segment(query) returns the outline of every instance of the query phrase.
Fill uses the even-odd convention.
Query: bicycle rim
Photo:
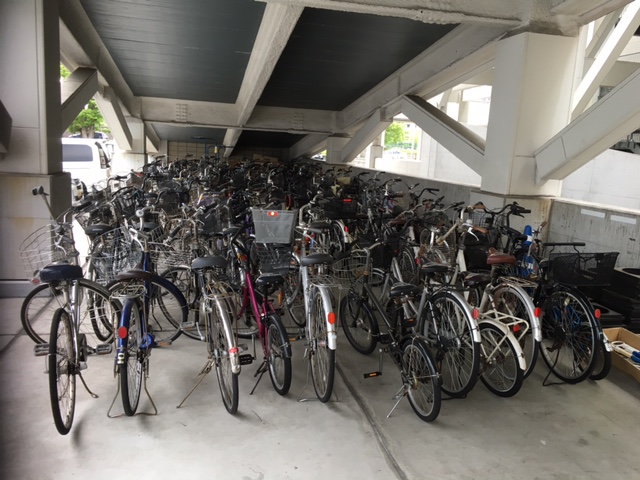
[[[592,373],[597,357],[600,344],[594,319],[590,313],[588,307],[575,295],[571,291],[562,290],[554,292],[545,300],[543,310],[543,317],[541,322],[542,340],[540,347],[540,352],[546,364],[555,376],[566,383],[578,383],[586,379]]]
[[[269,372],[272,383],[277,393],[281,395],[288,393],[291,383],[291,362],[289,341],[283,326],[281,325],[280,320],[272,316],[269,320],[267,331],[268,359]]]
[[[373,316],[370,311],[366,309],[361,298],[351,291],[341,300],[340,309],[340,319],[346,338],[356,351],[362,354],[369,354],[375,350],[379,334],[378,327]]]
[[[76,357],[73,345],[71,320],[69,314],[66,310],[60,308],[55,311],[51,324],[49,351],[48,368],[50,397],[53,417],[56,428],[60,434],[65,435],[69,432],[73,422],[76,397]]]
[[[430,422],[436,419],[439,414],[441,406],[441,394],[437,371],[426,346],[420,339],[414,336],[403,345],[403,371],[407,387],[408,397],[411,407],[419,418],[426,422]]]
[[[327,316],[325,313],[321,295],[318,291],[314,297],[311,307],[310,330],[309,342],[310,344],[310,352],[311,374],[314,387],[317,396],[320,401],[324,403],[328,401],[332,393],[335,370],[335,350],[330,349],[328,343],[328,335],[326,321]]]
[[[481,375],[481,380],[490,391],[498,396],[509,397],[515,395],[520,389],[522,385],[524,372],[519,366],[517,355],[517,351],[514,346],[515,338],[505,337],[505,333],[495,325],[483,323],[479,326],[482,339],[482,355],[483,365]]]
[[[124,364],[120,365],[120,377],[123,406],[126,416],[134,416],[137,410],[141,393],[143,376],[143,354],[141,350],[142,334],[142,330],[140,314],[140,308],[136,300],[126,299],[123,308],[123,320],[121,326],[126,328],[126,345],[124,349]]]
[[[216,313],[210,312],[208,315],[210,338],[210,352],[213,358],[222,399],[225,407],[229,413],[234,414],[237,412],[239,398],[238,385],[238,375],[233,373],[229,352],[233,345],[227,340],[221,318]],[[216,310],[215,304],[212,310]]]

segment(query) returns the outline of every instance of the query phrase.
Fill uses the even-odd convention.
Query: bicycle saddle
[[[393,298],[407,295],[410,296],[415,296],[421,293],[422,288],[412,284],[404,283],[397,283],[391,286],[389,293],[389,297]]]
[[[83,272],[81,266],[66,264],[55,264],[46,266],[40,271],[39,276],[42,283],[50,283],[67,280],[75,280],[83,278]]]
[[[220,256],[207,256],[203,257],[199,257],[194,259],[191,264],[191,268],[194,270],[199,270],[207,268],[214,268],[225,269],[227,266],[227,262],[225,258]]]
[[[312,254],[301,258],[300,262],[301,266],[308,266],[320,264],[332,264],[334,260],[330,254],[321,253]]]

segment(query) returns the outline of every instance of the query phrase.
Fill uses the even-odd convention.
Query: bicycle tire
[[[127,416],[132,416],[136,413],[139,403],[142,387],[142,382],[145,369],[142,348],[142,319],[140,313],[140,306],[137,299],[129,298],[124,301],[119,330],[119,335],[122,335],[121,330],[126,328],[126,337],[120,339],[121,343],[123,356],[122,359],[123,363],[119,367],[119,376],[122,402],[124,411]]]
[[[367,302],[363,301],[362,297],[351,291],[349,291],[342,299],[340,303],[339,317],[345,336],[353,348],[358,352],[364,355],[372,353],[376,348],[379,336],[379,327],[371,310]]]
[[[489,390],[496,395],[503,397],[511,397],[520,391],[524,380],[524,370],[519,366],[516,346],[518,341],[511,335],[507,335],[506,340],[501,343],[505,333],[497,326],[490,323],[480,323],[480,332],[482,339],[482,352],[483,367],[479,378]],[[490,359],[486,356],[487,351],[494,352],[494,356]]]
[[[607,377],[611,369],[612,365],[612,356],[611,352],[607,350],[603,342],[601,340],[600,346],[594,367],[592,372],[589,377],[589,379],[594,380],[601,380]]]
[[[309,351],[309,357],[311,368],[311,373],[312,381],[317,397],[322,403],[326,403],[330,399],[333,388],[335,373],[335,350],[330,349],[328,343],[328,333],[326,324],[329,312],[325,312],[323,300],[320,291],[316,290],[312,295],[309,330],[307,339],[310,346]]]
[[[270,315],[267,320],[266,342],[268,349],[268,361],[269,373],[272,384],[277,393],[282,396],[287,394],[290,388],[292,379],[291,350],[290,342],[285,328],[277,315]]]
[[[442,392],[451,397],[458,398],[466,396],[474,387],[477,381],[480,364],[480,346],[473,338],[473,330],[477,329],[477,323],[468,313],[464,300],[460,295],[448,290],[441,290],[433,295],[429,300],[433,306],[434,317],[430,310],[426,309],[427,318],[421,318],[418,330],[427,340],[429,346],[434,355],[440,376]]]
[[[563,286],[552,291],[550,295],[545,298],[543,303],[541,324],[542,340],[540,347],[540,354],[550,370],[556,377],[566,383],[575,384],[583,381],[590,376],[594,368],[600,345],[596,320],[589,307],[580,293],[567,286]]]
[[[285,276],[284,292],[285,296],[285,306],[290,318],[297,327],[304,328],[306,324],[305,311],[301,272],[299,265],[299,261],[295,254],[292,254],[292,266]]]
[[[533,334],[533,327],[532,323],[537,320],[531,318],[526,304],[527,300],[520,291],[507,283],[503,283],[496,288],[493,293],[493,298],[497,311],[504,313],[519,319],[526,320],[529,325],[529,329],[525,334],[520,334],[512,329],[524,353],[527,367],[524,373],[525,379],[532,373],[537,361],[539,349],[539,342],[534,339]]]
[[[194,284],[198,280],[189,267],[179,266],[177,267],[172,267],[163,272],[160,276],[166,279],[178,288],[189,305],[189,315],[194,315],[193,324],[189,321],[189,328],[180,325],[181,333],[190,338],[198,341],[203,340],[204,336],[203,332],[205,331],[204,320],[200,314],[199,309],[198,300],[196,297],[198,287]]]
[[[418,284],[418,269],[416,263],[416,255],[414,252],[412,247],[404,246],[397,255],[399,268],[402,278],[396,280],[406,283]]]
[[[189,309],[184,296],[176,286],[167,279],[151,273],[151,277],[147,280],[151,288],[150,301],[147,324],[153,334],[157,345],[165,345],[170,344],[182,334],[182,326],[188,322]],[[149,273],[141,271],[139,278],[134,275],[125,280],[116,280],[107,286],[112,295],[117,295],[118,292],[134,285],[143,285]]]
[[[51,320],[50,338],[57,340],[49,343],[48,367],[49,391],[53,418],[57,431],[62,435],[66,435],[70,430],[74,419],[76,396],[76,380],[77,358],[73,343],[72,323],[69,313],[63,308],[57,308]]]
[[[425,422],[432,422],[438,417],[441,407],[441,390],[435,363],[424,340],[417,335],[413,335],[404,342],[402,349],[403,353],[402,357],[403,381],[407,382],[408,387],[407,391],[409,402],[416,415]]]
[[[113,336],[113,314],[117,305],[111,301],[109,291],[100,285],[87,279],[79,279],[80,315],[78,330],[79,334],[85,333],[88,347],[95,348],[98,344],[111,342]],[[22,303],[20,314],[21,322],[26,334],[36,343],[41,344],[49,343],[49,336],[51,329],[51,320],[57,308],[67,308],[63,301],[62,290],[58,287],[47,284],[40,284],[27,294]]]
[[[231,326],[228,325],[226,330],[223,324],[224,320],[215,304],[206,314],[209,334],[209,352],[213,359],[215,369],[222,400],[226,410],[231,414],[235,414],[238,408],[239,398],[238,374],[233,372],[230,357],[230,352],[232,348],[236,348],[235,342],[227,336],[227,331],[231,333]]]

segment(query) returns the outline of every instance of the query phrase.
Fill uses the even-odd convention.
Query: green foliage
[[[97,104],[93,98],[89,102],[67,129],[71,133],[81,133],[83,138],[92,138],[96,130],[102,131],[108,133],[110,132],[104,121],[104,119],[99,110]],[[64,65],[60,64],[60,76],[63,80],[67,78],[72,74]]]
[[[405,129],[403,124],[398,122],[393,122],[386,130],[384,138],[385,140],[385,147],[393,147],[403,143],[405,140]]]

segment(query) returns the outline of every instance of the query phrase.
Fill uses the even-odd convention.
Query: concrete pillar
[[[481,185],[481,191],[472,194],[471,201],[483,201],[489,208],[498,208],[514,200],[532,210],[534,214],[526,220],[535,223],[546,219],[550,203],[548,198],[560,194],[561,182],[553,180],[538,186],[536,182],[534,152],[570,122],[571,103],[575,74],[578,38],[574,38],[532,33],[523,33],[498,42]]]
[[[62,151],[60,135],[61,118],[59,22],[59,0],[1,0],[0,5],[0,97],[12,120],[9,148],[0,164],[0,229],[3,233],[3,247],[0,251],[0,294],[5,296],[24,291],[24,284],[16,281],[26,278],[18,253],[19,245],[31,232],[49,221],[49,215],[41,199],[31,196],[31,188],[41,185],[51,194],[49,198],[56,214],[69,207],[71,200],[70,176],[62,172]]]
[[[342,137],[329,137],[327,140],[327,147],[326,149],[327,153],[326,162],[329,164],[342,164],[341,157],[341,152],[343,147],[349,142],[350,138]]]
[[[541,146],[569,123],[578,39],[533,33],[523,33],[498,42],[495,64],[493,86],[481,187],[483,191],[501,194],[534,195],[559,195],[560,182],[548,182],[541,186],[536,186],[534,151]]]

